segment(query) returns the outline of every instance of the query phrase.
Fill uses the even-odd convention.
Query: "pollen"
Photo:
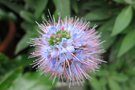
[[[63,38],[69,39],[70,37],[70,33],[65,30],[61,29],[63,30],[58,30],[60,31],[56,32],[56,34],[50,35],[49,44],[49,45],[54,46],[52,45],[57,45],[62,41],[62,37]]]

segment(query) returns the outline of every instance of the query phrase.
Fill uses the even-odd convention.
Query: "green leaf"
[[[105,1],[101,0],[94,0],[87,2],[83,2],[82,6],[81,7],[82,10],[91,10],[96,8],[103,7],[103,4],[106,4]]]
[[[107,77],[109,74],[108,70],[102,69],[99,71],[98,71],[96,75],[100,77]]]
[[[51,90],[53,86],[51,80],[49,80],[49,77],[47,77],[38,73],[26,73],[26,74],[17,78],[13,83],[8,90]]]
[[[0,9],[0,20],[5,19],[7,15],[6,14],[4,10]]]
[[[118,3],[124,3],[126,1],[124,0],[112,0]]]
[[[24,21],[26,22],[22,22],[21,25],[21,27],[26,33],[29,32],[27,33],[31,32],[35,32],[36,30],[35,29],[37,25],[35,23],[31,23]]]
[[[126,82],[128,80],[128,76],[124,75],[126,74],[120,73],[117,73],[111,77],[116,81],[119,82],[123,83],[121,82]]]
[[[21,5],[15,4],[17,3],[12,3],[8,0],[0,0],[0,3],[4,5],[10,9],[14,11],[19,14],[20,12],[20,11],[24,10],[23,6]]]
[[[30,23],[34,23],[34,18],[32,14],[33,13],[31,13],[27,11],[21,11],[20,14],[21,17],[25,20]]]
[[[135,45],[133,48],[128,51],[128,55],[129,57],[134,59],[135,61]]]
[[[29,46],[29,41],[30,41],[30,39],[31,39],[38,35],[38,33],[36,31],[33,32],[32,31],[28,32],[23,36],[23,38],[19,41],[19,43],[17,44],[16,51],[15,52],[16,54],[18,53]],[[34,29],[35,30],[35,29]]]
[[[40,16],[41,18],[41,15],[46,7],[48,2],[48,0],[34,0],[36,1],[30,0],[25,0],[26,6],[33,10],[34,11],[34,15],[37,20]]]
[[[12,12],[10,12],[8,13],[1,9],[0,10],[0,20],[6,20],[4,19],[8,20],[12,19],[10,20],[16,20],[16,17],[14,13]]]
[[[15,62],[13,63],[16,63],[17,67],[24,67],[28,66],[33,63],[33,61],[36,59],[32,58],[28,58],[29,56],[29,54],[22,54],[18,56],[14,59]]]
[[[58,14],[63,18],[66,16],[70,16],[71,12],[70,4],[70,0],[53,0],[54,3],[56,8],[56,13]]]
[[[44,10],[48,2],[48,0],[38,0],[36,4],[36,6],[34,16],[37,18],[39,18]]]
[[[79,11],[78,5],[76,0],[71,0],[72,5],[71,3],[71,5],[73,9],[75,12],[76,13],[80,12]]]
[[[135,4],[135,0],[125,0],[126,4],[134,5]]]
[[[122,32],[130,23],[132,19],[133,14],[132,9],[132,8],[133,7],[129,6],[125,8],[119,13],[119,14],[116,19],[112,33],[112,36],[116,35]]]
[[[133,30],[129,32],[124,38],[122,42],[118,56],[122,56],[124,54],[128,51],[135,46],[135,30]]]
[[[17,16],[12,12],[9,12],[8,15],[8,19],[15,20],[13,21],[17,20]]]
[[[4,62],[8,62],[9,58],[5,55],[6,54],[0,53],[0,64],[2,64]]]
[[[90,79],[90,84],[93,89],[94,90],[101,90],[101,85],[99,81],[100,80],[98,80],[94,77],[92,77],[91,81]]]
[[[117,57],[118,53],[120,49],[120,44],[121,46],[122,39],[119,39],[115,40],[115,41],[111,48],[109,56],[109,61],[114,61],[116,65],[116,63],[117,61],[121,61],[121,59],[119,60]],[[125,62],[120,62],[118,65],[118,67],[113,65],[109,66],[114,68],[115,68],[115,69],[122,66],[120,65],[124,63]]]
[[[114,80],[110,78],[109,80],[109,84],[108,82],[110,89],[111,90],[122,90],[120,87],[119,83]]]
[[[99,32],[101,32],[101,40],[106,42],[103,43],[103,47],[106,49],[107,49],[112,45],[116,38],[117,37],[111,37],[111,34],[114,22],[114,18],[110,20],[105,23],[99,28]]]
[[[85,19],[93,21],[96,20],[103,20],[108,18],[112,15],[109,15],[109,11],[108,10],[103,8],[99,8],[99,9],[94,10],[85,15],[84,18],[87,18]]]
[[[18,70],[13,70],[5,75],[4,77],[0,82],[0,90],[7,90],[7,89],[17,77],[21,74],[20,71],[21,70],[16,69]]]
[[[99,90],[107,90],[106,87],[107,83],[108,83],[106,79],[106,78],[103,77],[99,79],[99,81],[101,85],[101,89]]]

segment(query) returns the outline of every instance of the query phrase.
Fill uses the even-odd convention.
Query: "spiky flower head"
[[[99,68],[99,64],[102,62],[101,57],[102,52],[103,54],[103,50],[101,47],[100,35],[95,31],[95,27],[91,28],[89,25],[89,22],[87,22],[81,19],[77,18],[67,18],[67,17],[63,20],[59,18],[57,23],[54,18],[53,21],[44,23],[42,24],[38,24],[38,25],[40,29],[40,36],[37,38],[33,39],[32,45],[35,47],[35,51],[31,53],[32,55],[32,57],[36,57],[37,59],[35,63],[41,71],[42,70],[45,74],[49,74],[54,78],[58,77],[57,78],[63,81],[69,82],[71,84],[78,83],[78,84],[82,83],[85,79],[89,79],[90,78],[89,74]]]

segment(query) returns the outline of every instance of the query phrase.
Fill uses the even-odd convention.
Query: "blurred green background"
[[[78,89],[83,90],[135,90],[135,31],[135,0],[0,0],[0,59],[0,90],[74,90],[71,88],[63,88],[62,84],[57,82],[53,84],[51,79],[50,81],[49,76],[40,75],[42,74],[36,71],[30,64],[35,60],[28,58],[30,53],[34,49],[29,47],[29,40],[34,37],[38,36],[38,29],[36,21],[40,23],[45,20],[48,20],[49,10],[51,15],[53,15],[56,19],[59,15],[63,18],[66,16],[76,17],[74,16],[81,17],[91,22],[91,26],[98,25],[97,30],[101,35],[101,39],[106,41],[103,45],[106,51],[102,56],[107,63],[102,65],[99,71],[91,75],[92,79],[85,82],[84,86]]]

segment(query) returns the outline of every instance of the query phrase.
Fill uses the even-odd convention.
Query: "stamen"
[[[69,39],[70,37],[70,33],[65,30],[63,30],[63,28],[57,32],[55,33],[57,34],[54,34],[50,35],[49,44],[52,46],[58,44],[62,41],[62,37],[63,38]]]

